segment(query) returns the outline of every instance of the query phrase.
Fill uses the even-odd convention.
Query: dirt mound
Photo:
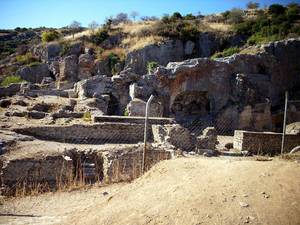
[[[228,224],[262,224],[267,225],[300,224],[300,164],[293,161],[286,161],[276,160],[265,162],[250,160],[219,158],[206,159],[202,158],[180,158],[159,163],[142,177],[129,184],[122,184],[86,191],[54,194],[41,196],[38,200],[34,198],[19,199],[5,203],[6,213],[13,204],[15,212],[42,215],[38,219],[40,224],[46,223],[48,217],[55,218],[58,224],[161,224]],[[17,218],[20,225],[21,218]],[[49,204],[50,198],[53,205]],[[40,218],[45,218],[43,223]]]

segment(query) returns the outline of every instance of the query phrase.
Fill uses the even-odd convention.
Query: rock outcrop
[[[47,64],[42,63],[42,64],[33,65],[31,66],[27,66],[23,67],[16,72],[16,74],[22,78],[24,80],[33,83],[41,83],[44,78],[46,77],[50,77],[50,72]]]

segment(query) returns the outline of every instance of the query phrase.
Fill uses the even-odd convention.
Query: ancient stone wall
[[[106,170],[105,175],[106,182],[111,183],[125,181],[130,181],[140,176],[142,172],[142,169],[143,145],[139,145],[129,150],[125,151],[112,152],[107,155],[107,166]],[[145,170],[150,169],[153,165],[162,160],[172,159],[173,152],[160,149],[154,149],[150,146],[148,146],[145,156]]]
[[[73,166],[72,161],[61,155],[56,156],[48,156],[42,159],[36,158],[27,158],[17,159],[6,161],[2,161],[3,165],[0,175],[3,192],[2,194],[9,195],[14,193],[18,188],[21,189],[26,187],[28,189],[32,188],[36,188],[38,184],[41,185],[47,185],[47,188],[51,189],[55,187],[58,182],[66,182],[71,176],[72,178]]]
[[[69,143],[93,144],[114,143],[137,143],[143,141],[144,129],[144,124],[114,123],[99,123],[97,124],[89,125],[77,124],[66,126],[44,126],[30,127],[15,129],[15,132],[32,136],[45,140],[50,140]]]
[[[238,150],[245,151],[249,151],[254,154],[264,154],[273,155],[281,153],[281,148],[282,134],[278,133],[264,132],[253,132],[238,130],[236,130],[234,134],[234,148]],[[288,134],[290,135],[286,135],[284,151],[289,152],[293,148],[300,145],[300,135],[294,135]]]
[[[12,195],[26,187],[26,192],[32,189],[45,186],[46,188],[38,191],[45,191],[59,188],[60,185],[74,185],[78,182],[92,183],[97,182],[104,184],[119,182],[130,181],[142,175],[142,170],[143,144],[136,144],[134,145],[121,145],[114,149],[103,151],[99,151],[96,149],[90,149],[86,151],[79,151],[75,148],[67,150],[62,155],[42,157],[37,156],[30,158],[11,159],[11,160],[2,158],[0,161],[0,183],[2,191],[1,194],[8,195]],[[173,158],[173,151],[155,148],[149,144],[145,156],[145,172],[159,161]]]

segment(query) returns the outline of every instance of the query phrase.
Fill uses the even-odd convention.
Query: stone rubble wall
[[[65,185],[74,184],[74,181],[78,181],[82,180],[88,183],[99,182],[106,184],[119,182],[130,181],[142,175],[142,160],[143,144],[137,144],[124,147],[119,146],[116,150],[102,152],[97,150],[79,151],[76,148],[65,151],[62,155],[54,156],[49,156],[42,158],[31,158],[15,159],[11,160],[5,159],[0,160],[0,178],[1,194],[7,195],[11,195],[15,194],[17,189],[22,189],[25,187],[29,189],[38,185],[44,184],[52,190],[57,188],[60,184]],[[153,165],[162,160],[167,160],[174,157],[173,151],[155,148],[149,144],[145,157],[145,172],[153,166]],[[94,172],[94,178],[81,176],[85,169],[81,166],[87,162],[91,165],[95,165],[95,169],[91,168],[90,171]]]
[[[58,181],[65,183],[71,176],[72,178],[73,166],[72,161],[65,157],[61,155],[57,156],[48,156],[42,159],[34,158],[16,159],[8,161],[1,161],[2,166],[0,174],[1,185],[2,189],[2,194],[9,195],[13,194],[17,188],[30,188],[30,186],[35,186],[38,184],[47,184],[51,188],[55,188]]]
[[[260,132],[253,132],[238,130],[236,130],[234,134],[234,149],[242,151],[248,151],[254,154],[266,154],[271,155],[280,154],[281,150],[282,133]],[[288,152],[295,147],[300,145],[300,135],[287,134],[285,137],[285,143],[284,152]]]

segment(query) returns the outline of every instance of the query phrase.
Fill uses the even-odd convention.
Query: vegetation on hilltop
[[[23,65],[38,62],[30,53],[30,48],[36,44],[57,41],[62,45],[61,56],[65,55],[69,50],[72,42],[76,40],[84,41],[84,45],[94,49],[96,56],[99,60],[109,59],[113,71],[116,64],[123,63],[127,53],[144,47],[150,44],[158,44],[163,42],[168,39],[179,39],[183,41],[192,40],[196,41],[200,34],[204,32],[208,32],[223,36],[229,34],[235,34],[243,36],[245,41],[245,47],[291,37],[300,37],[300,5],[296,3],[291,3],[285,6],[277,4],[270,5],[268,8],[260,8],[259,3],[250,1],[247,5],[246,9],[235,8],[222,13],[204,16],[199,13],[198,15],[189,14],[183,15],[178,12],[169,15],[165,15],[160,18],[145,16],[141,16],[138,21],[139,12],[133,12],[129,15],[126,13],[120,13],[113,17],[107,18],[104,24],[100,26],[96,21],[92,21],[89,25],[89,29],[82,27],[80,22],[74,21],[68,26],[60,29],[48,28],[43,27],[34,29],[28,28],[17,28],[13,30],[0,30],[0,60],[8,58],[7,62],[15,62]],[[236,53],[242,50],[235,46],[225,44],[219,53],[217,53],[212,57],[221,57]],[[15,71],[9,67],[6,71],[0,71],[0,72],[9,75],[13,75],[8,71]]]

